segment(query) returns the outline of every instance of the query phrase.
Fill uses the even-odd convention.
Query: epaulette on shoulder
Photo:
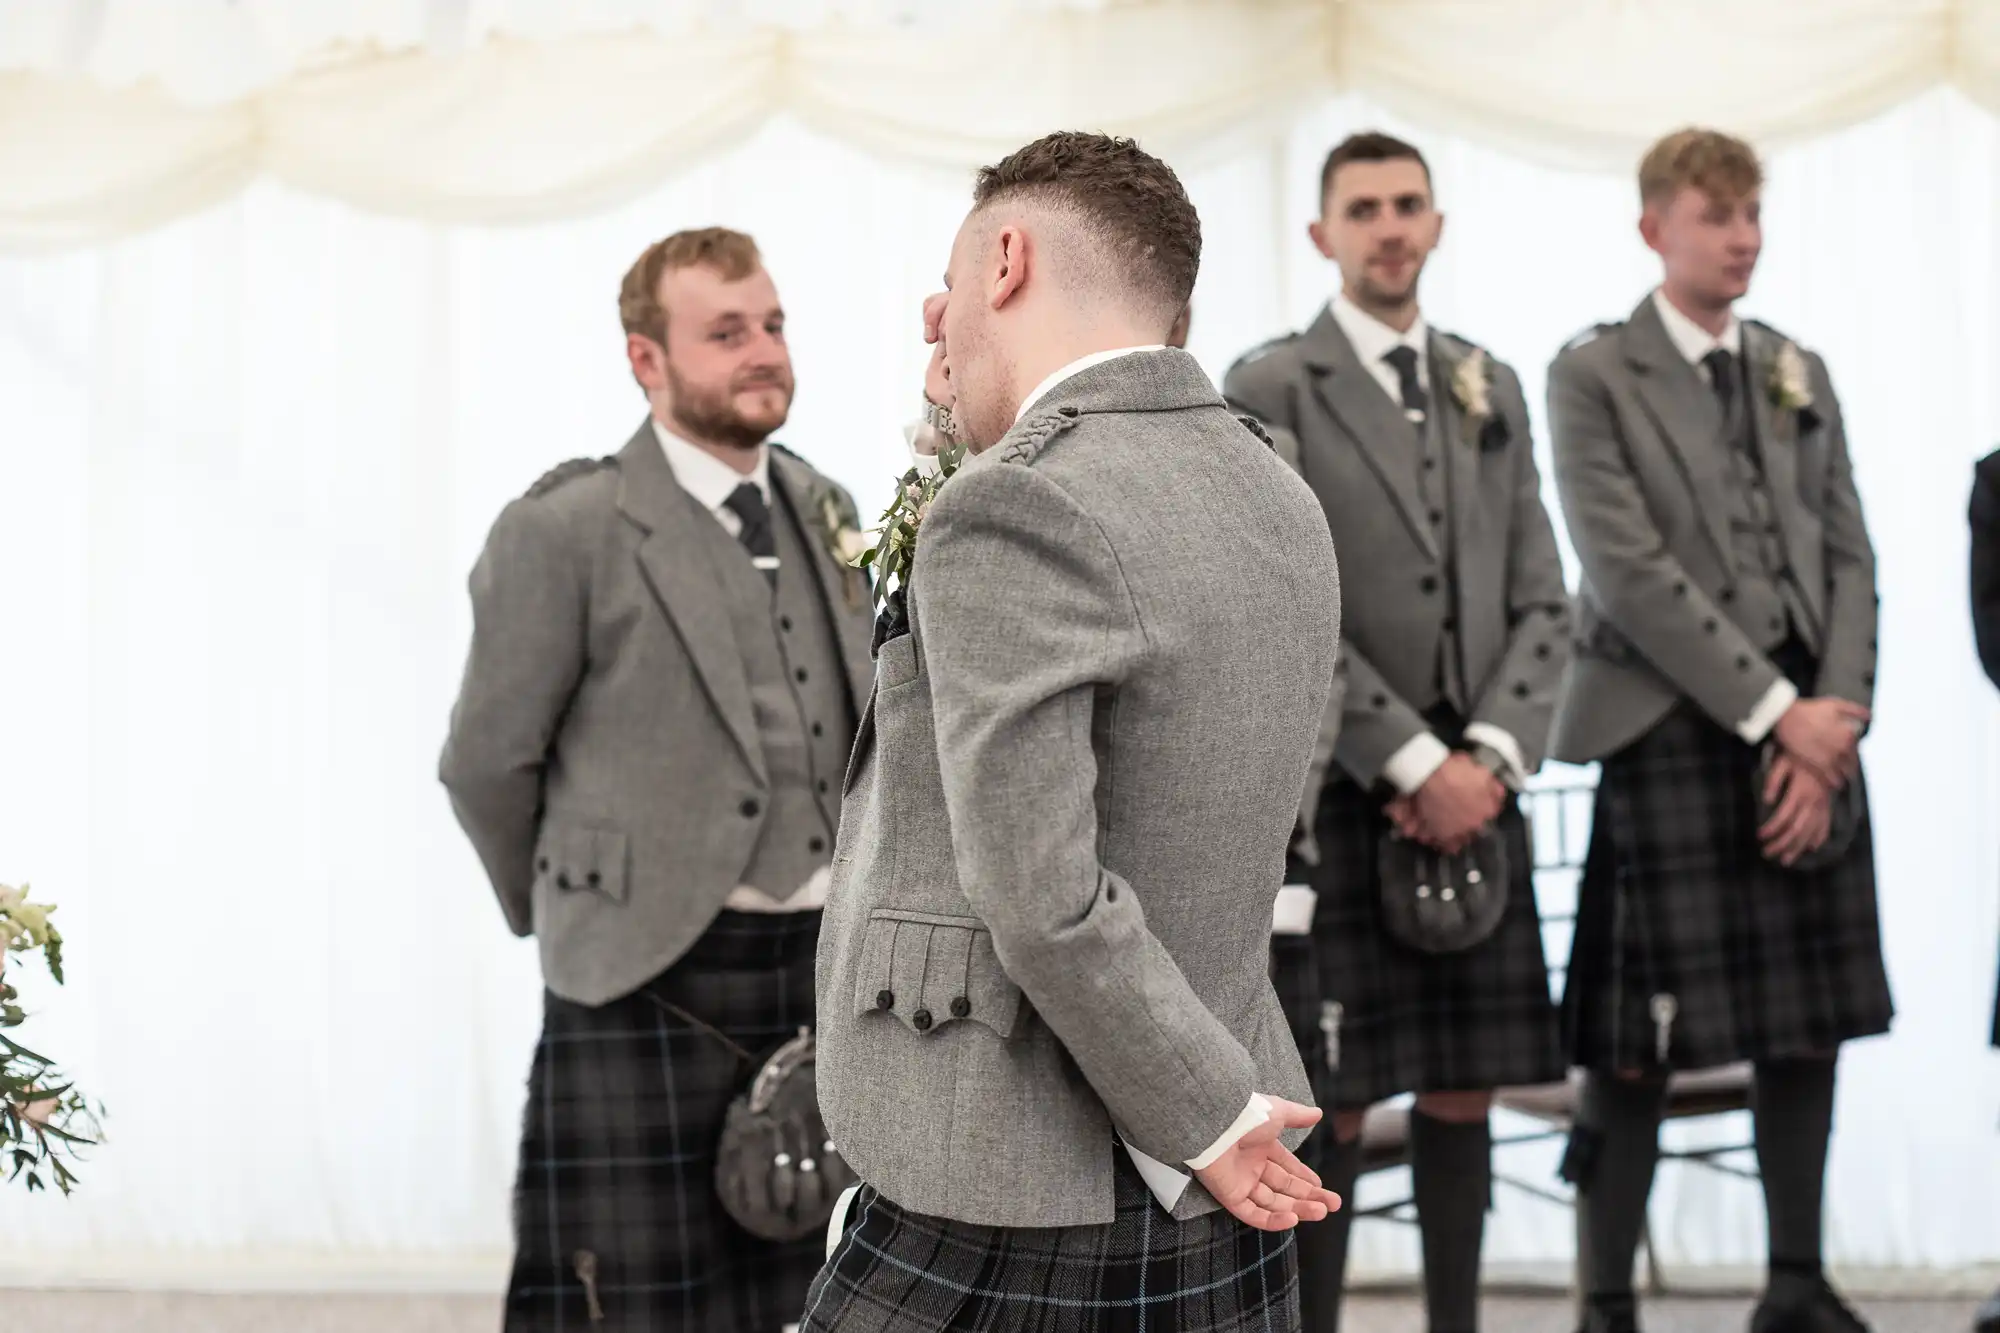
[[[1782,331],[1759,319],[1748,319],[1741,322],[1745,325],[1754,329],[1766,337],[1780,344],[1788,344],[1803,353],[1806,349],[1802,345]]]
[[[1575,336],[1565,344],[1562,350],[1567,351],[1575,350],[1585,346],[1605,334],[1616,331],[1624,326],[1619,322],[1598,323]]]
[[[1040,456],[1051,442],[1075,425],[1081,415],[1077,408],[1068,406],[1030,415],[1011,431],[995,462],[1030,465]]]
[[[619,465],[614,457],[573,459],[566,461],[551,469],[530,487],[525,494],[530,498],[543,496],[574,479],[600,471],[606,468],[615,468]]]
[[[1258,419],[1251,415],[1245,414],[1238,414],[1238,419],[1248,430],[1268,447],[1276,448],[1275,441],[1266,428]]]
[[[1232,370],[1255,363],[1279,348],[1297,340],[1301,334],[1294,331],[1269,340],[1254,347],[1236,359],[1229,368]]]

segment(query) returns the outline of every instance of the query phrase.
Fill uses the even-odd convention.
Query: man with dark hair
[[[2000,451],[1992,452],[1977,463],[1968,513],[1970,532],[1970,585],[1973,627],[1978,654],[1985,673],[1996,686],[2000,686]],[[1996,1292],[1977,1312],[1974,1333],[2000,1333],[2000,1292]],[[2000,992],[1996,992],[1991,1044],[2000,1049]]]
[[[757,1239],[725,1216],[714,1183],[717,1144],[729,1105],[765,1055],[813,1023],[812,967],[841,799],[836,785],[868,681],[869,614],[862,576],[846,564],[857,526],[847,493],[767,438],[785,422],[794,388],[781,303],[750,236],[717,227],[676,234],[648,248],[625,278],[619,300],[627,362],[648,400],[649,416],[616,456],[560,465],[500,514],[472,576],[473,639],[441,766],[443,782],[514,932],[538,936],[546,985],[544,1029],[533,1061],[513,1209],[516,1251],[504,1321],[513,1333],[571,1329],[776,1333],[794,1319],[823,1252],[813,1239],[784,1246]]]
[[[1431,1330],[1469,1333],[1477,1327],[1480,1257],[1490,1190],[1490,1105],[1493,1088],[1558,1080],[1564,1075],[1542,947],[1526,824],[1514,796],[1539,765],[1568,644],[1567,597],[1519,381],[1512,369],[1472,343],[1426,326],[1418,301],[1419,276],[1443,228],[1422,155],[1401,140],[1370,132],[1347,139],[1327,156],[1321,216],[1309,228],[1316,247],[1339,267],[1339,292],[1311,326],[1245,356],[1224,379],[1229,400],[1297,438],[1300,469],[1323,505],[1346,576],[1339,715],[1327,780],[1301,820],[1302,841],[1290,877],[1313,891],[1309,945],[1285,939],[1276,950],[1277,984],[1334,1132],[1309,1139],[1308,1159],[1337,1193],[1351,1190],[1360,1159],[1360,1123],[1371,1104],[1415,1092],[1409,1135]],[[1479,929],[1413,940],[1385,897],[1430,893],[1429,882],[1405,883],[1399,838],[1454,855],[1477,839],[1505,854],[1504,908]],[[1337,1329],[1349,1222],[1344,1214],[1300,1235],[1301,1288],[1307,1333]]]
[[[1589,1074],[1563,1172],[1579,1187],[1579,1266],[1589,1331],[1636,1330],[1632,1269],[1657,1159],[1657,1139],[1669,1073],[1754,1061],[1755,1143],[1768,1211],[1769,1281],[1751,1326],[1756,1333],[1851,1333],[1864,1327],[1822,1274],[1822,1198],[1840,1045],[1888,1029],[1893,1008],[1881,956],[1871,835],[1857,752],[1876,684],[1875,562],[1853,476],[1840,408],[1823,361],[1769,327],[1736,318],[1761,250],[1761,167],[1747,143],[1710,130],[1684,130],[1659,141],[1640,164],[1641,237],[1662,259],[1662,282],[1622,324],[1599,325],[1557,355],[1547,379],[1557,482],[1582,573],[1576,657],[1555,717],[1553,753],[1602,768],[1563,1006],[1572,1061]]]
[[[917,1333],[942,1328],[1263,1330],[1296,1325],[1292,1228],[1338,1205],[1289,1151],[1319,1118],[1265,968],[1266,940],[1292,816],[1330,684],[1338,632],[1338,579],[1326,526],[1310,494],[1258,434],[1229,412],[1196,360],[1163,342],[1189,300],[1200,256],[1200,222],[1173,172],[1129,141],[1068,132],[1043,138],[983,172],[926,323],[941,344],[952,421],[972,454],[926,503],[899,620],[883,627],[873,699],[855,749],[819,968],[819,1095],[831,1135],[865,1183],[806,1306],[805,1328],[853,1333]]]

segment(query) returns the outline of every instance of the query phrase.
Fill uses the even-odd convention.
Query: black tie
[[[742,522],[738,538],[774,587],[779,569],[770,511],[762,492],[755,484],[746,482],[735,489],[725,501],[725,506],[737,515]]]
[[[1415,348],[1400,344],[1387,352],[1383,359],[1389,363],[1396,372],[1400,383],[1401,401],[1406,415],[1413,421],[1422,421],[1427,411],[1427,398],[1418,375],[1418,354]]]
[[[1710,384],[1720,403],[1725,419],[1730,415],[1737,383],[1736,359],[1727,349],[1717,347],[1702,358],[1702,363],[1709,372]]]

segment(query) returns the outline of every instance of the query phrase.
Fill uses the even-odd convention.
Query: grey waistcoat
[[[1755,390],[1739,372],[1739,379],[1724,417],[1722,443],[1728,454],[1731,479],[1727,517],[1733,563],[1738,573],[1734,599],[1727,608],[1730,617],[1761,652],[1770,653],[1794,633],[1811,648],[1818,649],[1818,631],[1787,558],[1746,395]]]
[[[773,489],[772,520],[780,566],[775,591],[737,543],[736,558],[720,562],[728,578],[731,625],[746,669],[758,734],[770,779],[768,811],[743,881],[781,902],[801,887],[817,868],[829,864],[839,820],[840,782],[854,725],[854,712],[820,585],[810,574],[808,536],[779,490]],[[718,525],[717,536],[736,544]]]

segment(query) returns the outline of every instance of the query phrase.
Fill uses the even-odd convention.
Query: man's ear
[[[1031,270],[1038,261],[1036,250],[1027,232],[1016,224],[999,228],[995,241],[997,267],[989,286],[989,302],[995,310],[1002,308],[1026,286]]]

